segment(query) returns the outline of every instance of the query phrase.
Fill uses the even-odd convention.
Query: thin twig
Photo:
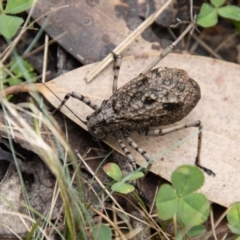
[[[49,37],[46,33],[45,35],[44,54],[43,62],[42,77],[42,82],[46,83],[45,82],[46,78],[46,73],[48,58],[48,53],[49,41]]]
[[[218,54],[212,49],[204,42],[198,37],[194,34],[192,36],[194,39],[195,40],[197,41],[199,45],[203,47],[204,49],[205,50],[213,56],[218,59],[221,59],[222,61],[222,57]]]
[[[193,4],[192,0],[189,0],[190,8],[190,23],[188,26],[176,40],[166,48],[163,51],[158,57],[154,59],[154,61],[147,66],[142,72],[141,74],[144,74],[151,70],[154,66],[158,63],[172,51],[175,47],[183,38],[187,33],[191,31],[191,35],[195,27],[196,22],[195,20],[196,16],[193,17]],[[177,19],[178,23],[171,27],[176,27],[181,24],[188,23],[188,22]]]
[[[112,51],[117,55],[120,54],[125,48],[129,46],[132,41],[139,35],[148,27],[152,24],[155,20],[167,7],[171,2],[173,0],[168,0],[161,9],[158,10],[151,15],[137,28],[120,44]],[[110,63],[113,61],[113,57],[112,53],[110,53],[85,77],[85,79],[88,83],[89,82],[98,74]]]
[[[144,74],[150,70],[160,61],[174,49],[175,47],[189,31],[194,27],[195,23],[195,21],[194,21],[192,22],[191,22],[181,35],[171,44],[166,48],[163,51],[158,57],[154,59],[154,61],[145,68],[142,72],[142,74]]]
[[[221,42],[214,50],[215,52],[219,52],[222,48],[228,44],[228,40],[229,41],[233,39],[239,35],[237,34],[239,33],[235,32],[234,33],[230,35]]]
[[[21,56],[25,59],[28,58],[33,55],[39,52],[45,48],[45,44],[42,45],[32,51],[28,53],[22,55],[24,56]],[[53,39],[48,42],[48,46],[49,46],[56,42],[60,39],[62,39],[66,34],[67,36],[67,31],[66,31],[62,33]]]

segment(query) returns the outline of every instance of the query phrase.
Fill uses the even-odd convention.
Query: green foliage
[[[216,25],[218,21],[218,16],[229,19],[233,21],[240,22],[240,8],[236,6],[232,5],[222,6],[223,5],[225,1],[223,0],[210,0],[211,4],[205,3],[202,5],[199,13],[197,17],[197,24],[203,27],[210,27]]]
[[[11,14],[17,14],[22,12],[30,8],[36,1],[37,0],[8,0],[5,9],[4,9],[2,1],[1,0],[0,7],[0,26],[1,26],[0,30],[0,34],[2,34],[5,38],[10,39],[14,36],[22,24],[24,22],[22,18],[14,16],[8,15]]]
[[[16,60],[12,59],[8,67],[10,69],[6,69],[2,66],[0,69],[0,72],[1,88],[5,88],[5,87],[14,85],[19,84],[25,80],[27,80],[31,79],[33,83],[34,81],[35,83],[35,78],[37,75],[35,71],[34,73],[34,69],[32,65],[26,60],[21,60],[19,64],[16,64]],[[13,75],[9,75],[9,72],[13,73],[11,74]],[[26,76],[27,74],[27,78]]]
[[[218,21],[217,13],[216,9],[211,6],[210,4],[204,3],[201,8],[199,13],[197,17],[197,24],[203,27],[208,27],[216,25]]]
[[[173,185],[176,190],[177,194],[180,196],[184,196],[198,189],[203,185],[204,181],[204,176],[202,172],[199,168],[185,165],[181,167],[176,169],[172,175],[171,180]]]
[[[133,191],[134,191],[135,187],[134,189],[134,186],[128,183],[122,182],[116,182],[118,183],[114,183],[111,187],[111,190],[115,192],[118,192],[123,194],[127,194]]]
[[[190,229],[188,233],[188,236],[191,238],[203,235],[204,234],[206,230],[204,226],[202,225],[197,225],[199,226],[195,226]]]
[[[124,177],[123,176],[122,172],[118,165],[114,163],[107,163],[103,168],[103,169],[107,175],[117,182],[115,183],[111,186],[112,191],[118,192],[124,194],[130,193],[131,192],[135,189],[133,185],[126,182],[127,181],[131,181],[135,180],[144,176],[145,175],[141,172],[134,172]]]
[[[234,234],[238,234],[239,235],[238,237],[240,238],[240,202],[236,202],[229,207],[227,215],[227,219],[229,223],[228,225],[230,229]]]
[[[168,184],[163,184],[159,190],[156,201],[156,204],[158,212],[158,216],[163,220],[167,220],[173,217],[173,215],[177,212],[178,206],[178,197],[176,193],[172,187]]]
[[[156,204],[159,218],[163,220],[168,220],[172,218],[176,218],[179,224],[183,228],[185,233],[189,236],[199,236],[205,232],[205,228],[201,224],[206,221],[209,215],[210,211],[210,204],[204,194],[198,193],[193,192],[197,190],[204,184],[204,176],[202,172],[199,168],[193,166],[185,165],[178,168],[173,172],[172,177],[172,186],[168,184],[163,184],[160,188],[156,200]]]
[[[209,202],[205,196],[206,195],[204,195],[200,193],[191,193],[179,199],[179,204],[178,209],[180,218],[182,222],[185,226],[197,226],[201,224],[206,221],[209,215],[210,210],[210,206]]]
[[[0,0],[0,32],[5,38],[8,43],[11,44],[11,39],[17,32],[24,21],[20,17],[9,15],[12,14],[17,14],[22,12],[26,10],[32,6],[37,0],[9,0],[4,3]],[[28,61],[24,60],[20,57],[19,57],[15,51],[9,63],[0,67],[0,80],[1,84],[0,87],[2,89],[6,87],[18,84],[26,80],[34,82],[37,74],[35,73],[33,68]]]
[[[15,34],[23,22],[23,19],[22,19],[18,17],[5,15],[1,14],[0,17],[0,25],[2,26],[0,30],[0,33],[5,37],[8,39],[12,38]]]
[[[221,6],[224,4],[225,0],[211,0],[211,4],[216,8],[220,7]]]
[[[122,178],[122,174],[121,170],[118,166],[117,164],[113,163],[110,163],[106,164],[103,168],[103,169],[107,175],[116,181],[120,181]]]
[[[218,13],[221,17],[226,18],[237,21],[240,21],[240,8],[236,6],[233,6],[229,5],[231,6],[226,6],[218,9]]]
[[[112,234],[111,229],[107,226],[103,224],[96,224],[98,225],[94,225],[92,229],[93,239],[100,240],[111,240],[112,238]]]

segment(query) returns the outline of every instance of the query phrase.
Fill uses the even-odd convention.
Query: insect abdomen
[[[141,75],[131,81],[118,90],[116,94],[112,95],[108,101],[112,106],[115,116],[115,120],[120,128],[125,128],[131,130],[136,130],[145,127],[157,126],[170,124],[178,121],[185,117],[196,105],[201,97],[200,86],[192,79],[188,75],[184,70],[165,68],[159,68],[151,71],[145,75]]]

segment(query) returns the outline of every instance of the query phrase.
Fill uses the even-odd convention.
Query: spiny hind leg
[[[152,160],[148,153],[138,146],[133,140],[130,136],[130,133],[129,132],[125,132],[124,135],[124,137],[127,142],[130,146],[144,157],[148,164],[146,169],[145,171],[145,175],[146,175],[152,166]]]
[[[128,149],[122,140],[122,136],[121,132],[117,132],[115,135],[115,138],[118,144],[121,148],[129,160],[134,170],[136,170],[137,169],[136,164],[136,162],[134,158],[131,153],[130,153]]]
[[[202,125],[200,120],[192,122],[186,124],[178,125],[170,128],[162,129],[143,129],[138,133],[143,134],[149,136],[160,136],[183,129],[191,127],[197,127],[199,131],[198,134],[198,138],[197,155],[195,161],[195,165],[202,169],[209,175],[214,175],[215,177],[215,173],[211,170],[201,165],[200,161],[200,157],[202,141]]]

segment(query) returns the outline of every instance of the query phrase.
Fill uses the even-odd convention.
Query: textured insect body
[[[152,160],[150,156],[134,142],[130,135],[132,131],[136,131],[141,134],[159,136],[163,135],[186,128],[195,127],[199,128],[198,138],[197,155],[194,163],[209,174],[215,175],[211,170],[206,168],[200,164],[200,155],[202,135],[202,126],[200,121],[195,121],[185,124],[178,125],[173,127],[162,129],[151,129],[151,127],[161,126],[175,123],[183,118],[194,108],[201,97],[200,87],[194,80],[189,77],[187,73],[183,70],[172,68],[160,68],[152,70],[135,78],[117,90],[117,79],[119,68],[116,63],[113,87],[113,94],[108,100],[104,100],[100,107],[92,103],[89,99],[78,93],[74,92],[67,94],[61,104],[56,110],[60,109],[71,96],[83,102],[92,108],[95,111],[87,117],[87,126],[91,135],[98,139],[103,139],[109,134],[114,135],[115,139],[130,161],[134,169],[136,169],[136,162],[123,141],[122,138],[134,149],[144,157],[148,163],[148,169],[150,168]],[[118,57],[117,62],[120,62]]]
[[[130,132],[133,131],[144,132],[150,127],[166,125],[177,122],[186,116],[194,108],[201,97],[200,87],[194,80],[190,78],[184,70],[167,68],[158,68],[148,72],[144,75],[140,75],[129,82],[117,90],[108,100],[104,100],[99,109],[97,110],[87,118],[88,121],[87,126],[91,134],[98,139],[103,139],[106,135],[114,133],[122,130]]]

